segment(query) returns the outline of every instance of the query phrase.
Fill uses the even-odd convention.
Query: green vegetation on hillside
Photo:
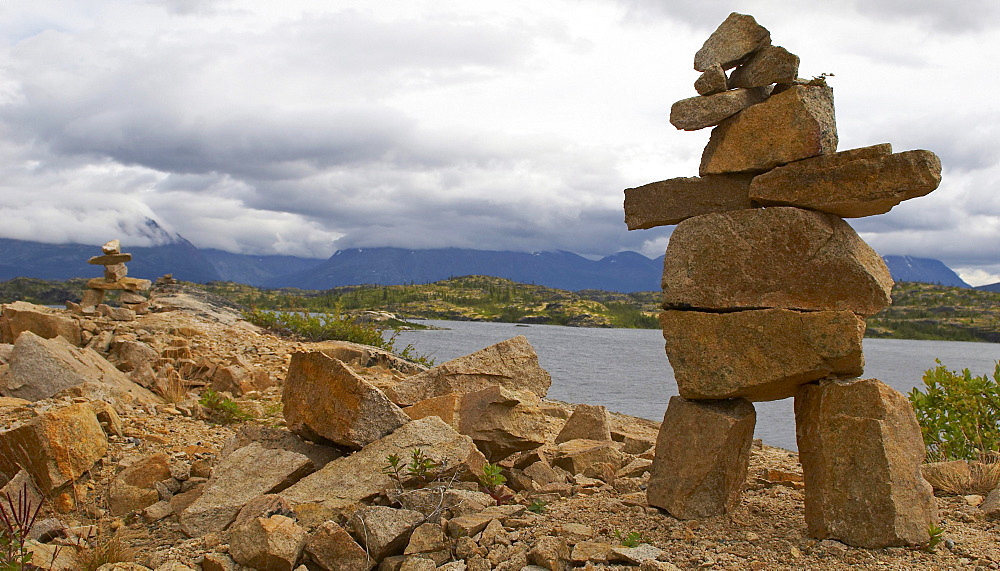
[[[267,290],[230,282],[210,282],[199,287],[250,309],[322,313],[339,309],[350,316],[366,311],[390,312],[402,319],[429,319],[490,321],[594,327],[659,328],[657,318],[661,296],[660,292],[621,293],[596,290],[567,291],[486,276],[464,276],[427,284],[345,286],[322,291],[285,288]],[[917,283],[902,282],[895,285],[892,306],[868,319],[868,337],[1000,342],[1000,292],[994,292]],[[42,304],[61,305],[67,299],[79,300],[86,280],[80,279],[63,282],[19,278],[0,283],[0,303],[21,300]],[[391,322],[384,325],[395,328],[401,324]]]

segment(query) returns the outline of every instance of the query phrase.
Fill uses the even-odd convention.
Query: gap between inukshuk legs
[[[752,402],[794,397],[797,440],[805,481],[805,514],[809,535],[871,548],[927,542],[929,525],[938,520],[932,490],[919,474],[925,451],[916,418],[905,396],[875,379],[858,379],[863,372],[862,341],[866,318],[889,305],[892,281],[884,262],[843,219],[884,213],[903,200],[928,194],[939,185],[941,164],[936,154],[923,150],[892,153],[889,143],[838,153],[832,90],[823,77],[808,81],[797,79],[799,57],[771,44],[770,34],[750,16],[732,13],[695,55],[697,96],[674,103],[669,121],[683,131],[715,126],[703,154],[698,177],[673,179],[625,190],[625,220],[630,230],[677,224],[665,253],[661,323],[680,396],[670,399],[658,439],[647,501],[682,520],[725,514],[738,504],[746,478],[756,416]]]
[[[119,240],[112,240],[102,246],[102,255],[91,257],[88,261],[89,265],[104,265],[104,277],[89,280],[80,303],[67,302],[67,307],[77,313],[86,315],[99,313],[113,319],[125,321],[134,319],[137,314],[149,313],[149,300],[137,292],[148,290],[152,283],[148,280],[127,277],[127,268],[125,263],[132,259],[131,253],[121,253]],[[103,303],[106,291],[121,291],[119,300],[121,308],[112,308]]]

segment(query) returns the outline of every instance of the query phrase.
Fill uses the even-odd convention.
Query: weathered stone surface
[[[350,524],[353,534],[366,549],[373,559],[379,561],[388,556],[402,554],[414,529],[424,521],[424,517],[421,513],[403,509],[399,509],[383,506],[372,506],[359,509],[350,517]]]
[[[377,563],[350,535],[346,530],[332,521],[327,521],[320,525],[311,535],[305,547],[305,553],[314,564],[327,571],[370,571]]]
[[[612,442],[578,439],[564,442],[558,445],[553,461],[553,465],[566,470],[572,474],[582,474],[586,469],[595,464],[606,463],[611,464],[616,471],[622,464],[622,456],[619,448],[620,444]]]
[[[407,423],[391,434],[366,446],[352,455],[334,460],[315,473],[301,480],[280,494],[294,504],[315,502],[335,510],[344,508],[362,500],[370,498],[395,485],[394,479],[382,472],[387,456],[394,454],[407,459],[413,449],[418,448],[428,457],[445,467],[442,472],[446,477],[460,470],[463,475],[459,478],[474,479],[474,474],[480,474],[486,461],[469,436],[462,435],[438,418],[433,416]]]
[[[941,180],[941,161],[934,153],[923,149],[868,158],[832,160],[822,156],[785,165],[754,178],[749,191],[752,199],[768,205],[788,205],[826,212],[847,218],[870,216],[885,213],[904,200],[926,195],[937,188]]]
[[[101,256],[96,256],[92,257],[88,260],[88,264],[97,265],[111,265],[122,264],[131,261],[132,257],[130,253],[114,253],[112,254],[105,254]]]
[[[706,127],[713,126],[743,110],[766,99],[770,90],[763,88],[736,89],[705,96],[698,96],[677,101],[672,105],[670,115],[670,123],[677,129],[690,131],[699,130]]]
[[[154,403],[163,402],[157,396],[136,384],[95,351],[75,347],[60,337],[44,339],[30,332],[22,333],[15,344],[5,387],[0,387],[5,395],[34,400],[48,398],[65,389],[86,383],[98,383],[105,386],[109,394],[125,402]]]
[[[404,550],[404,555],[419,555],[433,561],[435,568],[451,559],[450,543],[439,523],[422,523],[415,528],[411,534]],[[486,534],[488,530],[484,530],[484,539]]]
[[[152,284],[150,280],[126,277],[113,282],[106,281],[102,278],[93,278],[86,283],[86,287],[90,289],[105,290],[145,291],[149,289]]]
[[[694,60],[694,68],[698,71],[705,71],[715,64],[720,64],[722,68],[729,69],[737,65],[749,55],[754,52],[770,45],[770,35],[768,31],[757,23],[752,16],[733,12],[727,18],[710,36],[696,54]]]
[[[290,430],[307,438],[316,440],[320,437],[346,447],[358,449],[387,435],[411,420],[378,389],[366,382],[343,363],[320,352],[293,353],[283,390],[284,416]]]
[[[714,64],[701,74],[694,84],[695,89],[699,95],[710,95],[725,91],[728,87],[728,80],[725,72],[719,64]]]
[[[471,537],[483,531],[492,520],[503,520],[523,514],[526,510],[526,506],[513,504],[515,505],[501,505],[488,507],[480,512],[456,517],[449,520],[447,526],[449,536],[455,538],[465,536]]]
[[[104,271],[104,278],[108,281],[116,281],[127,276],[127,266],[123,263],[118,263],[120,264],[106,265]]]
[[[120,240],[115,239],[105,243],[102,247],[102,253],[107,255],[110,254],[117,254],[121,252]]]
[[[155,363],[159,357],[158,353],[151,347],[145,343],[139,341],[127,340],[118,340],[113,342],[112,349],[109,359],[118,369],[124,372],[130,372],[140,367],[146,363]]]
[[[459,428],[459,432],[470,436],[489,461],[496,462],[516,452],[537,448],[545,443],[548,423],[550,418],[542,412],[540,399],[531,391],[514,391],[495,385],[488,388],[463,395]]]
[[[15,476],[23,466],[31,475],[32,479],[42,492],[48,494],[72,482],[88,470],[108,451],[107,439],[91,407],[86,403],[79,403],[46,412],[26,423],[0,433],[0,473],[9,478]]]
[[[750,88],[766,86],[775,83],[792,83],[797,77],[800,60],[798,56],[792,54],[782,47],[772,45],[763,48],[755,53],[743,64],[734,69],[728,81],[728,88]]]
[[[47,308],[22,301],[18,301],[2,306],[0,313],[0,343],[14,343],[21,333],[25,331],[30,331],[42,338],[49,339],[59,336],[75,346],[81,346],[81,328],[75,320],[64,316],[52,313]]]
[[[611,441],[610,418],[606,406],[596,405],[578,404],[575,409],[555,439],[556,444],[576,439],[586,439],[594,441]]]
[[[997,487],[988,494],[983,502],[979,507],[987,519],[992,520],[1000,519],[1000,487]]]
[[[865,316],[873,315],[891,303],[890,293],[893,282],[883,260],[845,221],[833,215],[786,207],[777,207],[705,215],[684,221],[673,232],[665,256],[662,284],[664,291],[664,308],[727,309],[779,308],[805,310],[847,310]]]
[[[612,551],[613,546],[607,542],[587,541],[582,541],[575,544],[572,549],[570,560],[575,563],[580,564],[589,563],[608,563],[613,556]]]
[[[33,482],[31,476],[27,471],[22,469],[18,472],[0,488],[0,505],[5,509],[11,505],[15,506],[26,505],[35,510],[44,500],[41,492]],[[31,537],[36,539],[40,536],[33,533]],[[31,531],[37,532],[37,524]],[[0,481],[6,480],[6,476]]]
[[[612,552],[616,559],[635,565],[637,565],[652,561],[655,562],[659,558],[667,554],[664,551],[650,544],[644,543],[634,547],[616,546],[612,547]]]
[[[529,562],[552,571],[562,571],[570,568],[570,549],[565,538],[561,537],[547,536],[543,536],[529,552],[528,556]]]
[[[647,500],[650,505],[662,508],[678,519],[699,519],[728,513],[738,504],[746,478],[756,417],[753,405],[744,399],[717,401],[692,401],[676,396],[670,399],[656,444],[656,452],[647,489]]]
[[[138,511],[155,503],[160,499],[155,484],[171,477],[169,465],[169,458],[166,454],[160,453],[141,458],[120,472],[111,482],[108,493],[108,507],[112,515],[123,515],[133,511]]]
[[[625,190],[625,221],[629,230],[652,228],[658,226],[677,224],[689,218],[706,214],[748,209],[755,206],[749,198],[749,188],[753,175],[738,174],[734,175],[710,175],[703,177],[685,177],[656,182]]]
[[[929,525],[937,522],[936,505],[931,486],[921,477],[920,466],[925,456],[925,448],[913,409],[905,396],[876,379],[823,382],[803,386],[795,398],[796,437],[805,480],[805,516],[809,535],[822,539],[835,539],[851,545],[868,548],[921,544],[927,542]]]
[[[394,503],[398,503],[402,508],[423,513],[427,521],[438,522],[442,516],[458,516],[470,513],[477,513],[492,505],[496,505],[496,500],[482,492],[453,488],[444,490],[432,488],[420,488],[412,490],[409,489],[390,494],[390,498]]]
[[[796,85],[721,122],[712,132],[709,142],[703,152],[699,175],[738,172],[763,172],[790,162],[836,151],[838,141],[834,111],[832,90],[828,87]]]
[[[831,375],[856,376],[863,372],[862,340],[866,322],[850,311],[802,312],[780,309],[720,313],[685,311],[665,311],[661,316],[666,352],[674,373],[680,395],[689,399],[717,399],[741,397],[754,401],[774,400],[794,396],[799,385]]]
[[[320,445],[304,440],[300,437],[284,429],[258,424],[247,423],[240,426],[232,438],[228,440],[220,453],[220,457],[224,458],[239,449],[251,443],[255,442],[268,449],[280,449],[304,455],[312,461],[315,467],[320,468],[329,462],[344,455],[339,449],[330,446]]]
[[[97,305],[97,311],[98,315],[108,318],[113,321],[135,321],[135,312],[127,308],[119,307],[112,307],[105,304]]]
[[[232,453],[216,466],[202,494],[180,514],[180,524],[185,533],[193,537],[201,536],[210,531],[221,531],[232,522],[243,505],[260,495],[280,492],[313,470],[312,462],[303,455],[278,449],[266,449],[255,442]]]
[[[540,397],[545,397],[551,382],[551,376],[539,366],[537,355],[525,336],[517,336],[468,355],[449,361],[419,374],[408,377],[386,392],[392,401],[401,406],[408,406],[431,397],[454,393],[466,393],[484,389],[496,384],[512,390],[528,390]]]
[[[292,571],[307,542],[308,533],[289,518],[278,514],[267,518],[258,518],[231,531],[230,544],[230,554],[237,563],[263,571]]]

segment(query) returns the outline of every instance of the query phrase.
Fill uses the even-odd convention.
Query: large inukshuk
[[[885,213],[901,201],[930,193],[940,183],[940,160],[931,152],[922,150],[893,153],[889,144],[838,152],[832,90],[822,77],[809,81],[797,79],[799,58],[770,43],[770,34],[750,16],[734,13],[713,33],[695,57],[697,96],[676,102],[671,109],[670,123],[686,131],[715,126],[702,156],[699,177],[667,180],[625,190],[625,217],[629,230],[676,224],[664,260],[662,328],[680,396],[670,399],[660,432],[647,495],[649,503],[685,520],[727,513],[737,505],[745,482],[755,420],[753,402],[794,397],[798,447],[805,478],[805,514],[809,534],[865,547],[917,544],[928,541],[928,527],[938,518],[931,488],[919,474],[925,451],[913,410],[904,396],[876,379],[862,380],[864,319],[889,305],[892,280],[883,261],[843,219]]]

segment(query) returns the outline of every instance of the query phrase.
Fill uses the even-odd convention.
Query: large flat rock
[[[678,519],[700,519],[727,513],[738,505],[746,479],[756,417],[753,405],[742,399],[714,401],[692,401],[676,396],[670,399],[657,440],[656,449],[647,490],[647,500],[650,505],[662,508]]]
[[[902,201],[926,195],[937,188],[941,180],[941,161],[932,151],[918,150],[892,154],[890,145],[886,144],[807,159],[782,166],[754,178],[748,192],[752,199],[766,205],[788,205],[826,212],[847,218],[870,216],[886,213]]]
[[[318,351],[293,353],[282,392],[283,412],[289,430],[306,438],[315,440],[320,437],[341,446],[358,449],[387,435],[411,419],[379,390],[357,375],[341,361]]]
[[[709,142],[703,152],[699,175],[737,172],[763,172],[787,163],[836,151],[838,140],[835,118],[832,89],[826,86],[794,85],[786,90],[772,95],[764,102],[754,105],[723,121],[713,129]]]
[[[215,469],[202,494],[180,514],[179,520],[183,531],[193,538],[212,531],[217,532],[223,530],[233,522],[242,507],[251,500],[264,494],[278,493],[313,471],[313,464],[306,456],[297,453],[278,449],[266,449],[257,443],[252,443],[228,455]]]
[[[43,338],[49,339],[57,336],[62,337],[75,346],[81,346],[81,329],[79,325],[74,319],[53,313],[48,308],[21,301],[17,301],[3,306],[0,312],[0,343],[14,343],[21,333],[25,331],[30,331]]]
[[[749,187],[754,175],[739,174],[735,175],[710,175],[703,177],[686,177],[664,180],[625,190],[624,210],[626,224],[629,230],[645,229],[666,225],[674,225],[694,216],[753,208],[754,206],[749,197]]]
[[[89,383],[98,384],[115,399],[126,402],[157,403],[162,400],[146,389],[134,383],[93,349],[76,347],[61,337],[44,339],[30,331],[25,331],[17,339],[12,352],[5,386],[0,386],[0,394],[34,401],[50,397],[65,389]]]
[[[528,390],[540,397],[545,397],[551,382],[551,376],[539,365],[537,355],[525,336],[517,336],[468,355],[454,359],[421,373],[408,377],[385,391],[388,397],[399,406],[409,406],[428,398],[455,393],[465,393],[485,389],[495,384],[513,390]]]
[[[720,399],[742,397],[752,401],[769,401],[795,396],[799,385],[832,375],[857,376],[863,372],[862,340],[865,328],[865,321],[849,311],[831,312],[801,312],[779,309],[712,313],[690,311],[666,311],[661,316],[667,356],[673,369],[680,396],[691,399]]]
[[[919,545],[928,542],[930,524],[937,522],[936,502],[930,485],[922,478],[920,466],[926,455],[919,426],[912,408],[905,396],[876,379],[828,381],[803,386],[795,397],[795,411],[797,442],[805,480],[805,516],[809,535],[821,539],[835,539],[851,545],[873,549],[892,546]]]
[[[687,308],[721,310],[768,308],[849,311],[865,316],[873,315],[889,305],[892,280],[883,260],[849,225],[837,216],[787,207],[776,207],[706,215],[684,220],[673,232],[666,252],[662,282],[665,308]]]
[[[430,416],[404,425],[389,435],[368,445],[351,455],[333,460],[321,469],[296,483],[279,494],[294,504],[317,503],[334,510],[342,510],[396,485],[392,477],[383,472],[389,455],[395,455],[408,460],[412,451],[418,448],[428,457],[445,467],[441,473],[447,474],[462,470],[466,479],[474,479],[476,474],[480,474],[486,461],[483,455],[476,447],[471,438],[460,434],[436,416]]]
[[[32,479],[42,492],[49,494],[73,482],[89,469],[107,452],[108,444],[105,434],[92,407],[87,403],[79,403],[50,410],[19,426],[0,432],[0,474],[12,479],[23,467],[31,475]]]

